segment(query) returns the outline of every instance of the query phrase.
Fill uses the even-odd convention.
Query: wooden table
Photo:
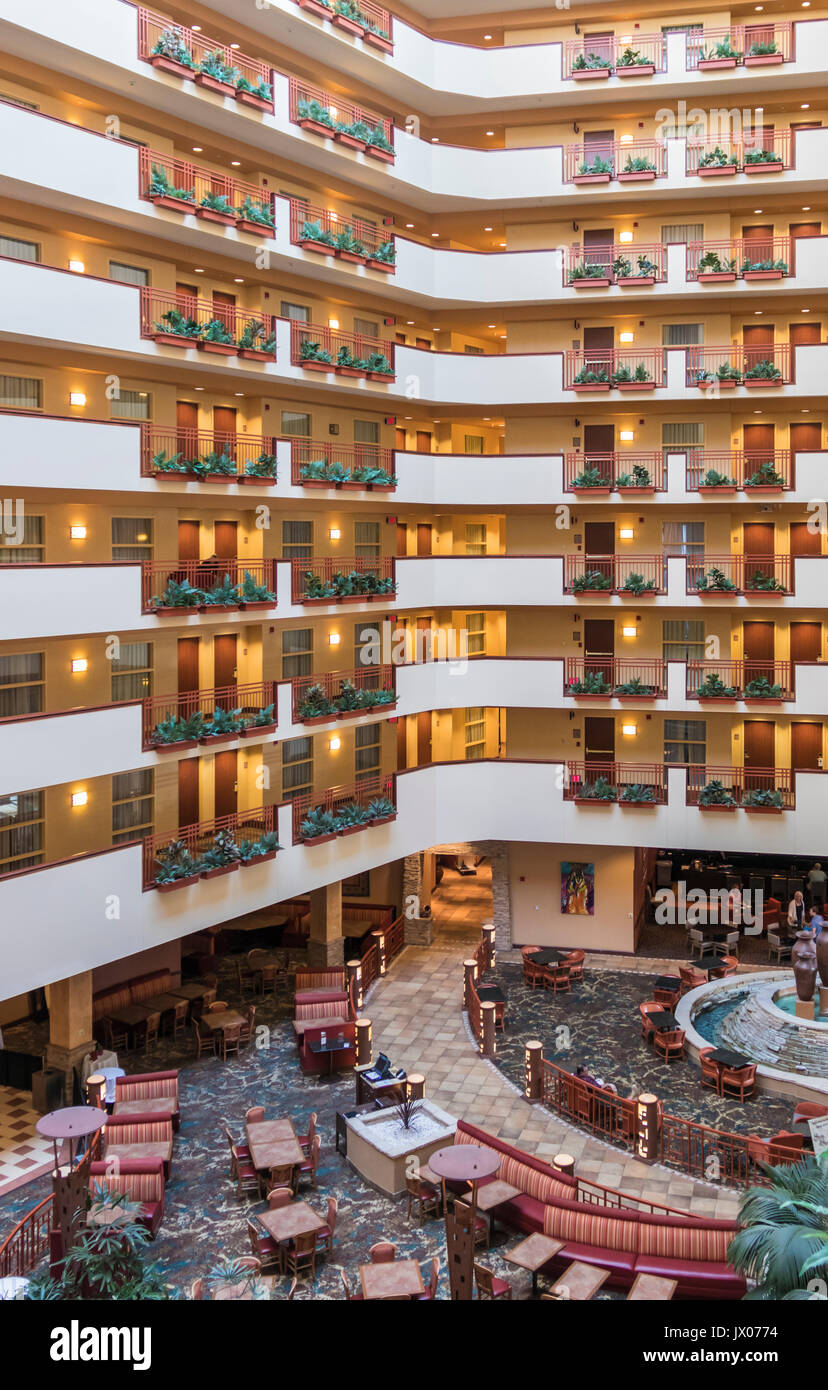
[[[561,1299],[572,1301],[589,1301],[610,1275],[611,1271],[579,1261],[573,1261],[551,1288],[551,1296]]]
[[[119,1009],[110,1011],[108,1016],[111,1020],[131,1029],[140,1026],[155,1011],[142,1005],[132,1004]]]
[[[201,982],[191,981],[169,989],[167,993],[178,998],[185,998],[191,1001],[201,1000],[207,994],[215,992],[215,986]]]
[[[303,1234],[319,1231],[327,1225],[326,1219],[315,1212],[309,1204],[303,1201],[294,1201],[284,1206],[258,1214],[254,1217],[267,1231],[270,1236],[279,1244]]]
[[[425,1291],[419,1264],[416,1260],[395,1260],[383,1263],[362,1265],[359,1271],[363,1294],[365,1300],[378,1300],[408,1297],[413,1299]]]
[[[163,1013],[173,1011],[178,1008],[182,1001],[180,997],[172,993],[164,992],[143,1001],[144,1005],[152,1012],[159,1012]]]
[[[176,1112],[177,1107],[174,1096],[161,1096],[142,1100],[116,1101],[113,1114],[119,1118],[132,1115],[153,1114],[166,1115],[172,1117]]]
[[[637,1275],[627,1297],[627,1301],[667,1301],[671,1299],[677,1285],[677,1280],[645,1273]]]
[[[532,1272],[533,1293],[537,1293],[537,1280],[540,1269],[553,1258],[564,1245],[562,1241],[537,1232],[530,1235],[509,1251],[502,1252],[507,1261]]]
[[[211,1296],[213,1301],[253,1301],[254,1296],[248,1280],[237,1283],[226,1282],[215,1285]]]
[[[289,1164],[294,1166],[305,1162],[305,1156],[298,1142],[291,1119],[257,1122],[246,1126],[246,1134],[253,1164],[257,1170],[264,1170]]]
[[[168,1166],[172,1156],[172,1140],[141,1143],[116,1144],[107,1144],[104,1153],[104,1160],[114,1157],[121,1159],[161,1158]]]
[[[247,1021],[246,1017],[230,1009],[213,1013],[207,1012],[203,1013],[199,1021],[199,1026],[207,1028],[212,1031],[221,1030],[239,1025],[244,1025]]]
[[[477,1196],[477,1207],[479,1211],[488,1212],[520,1193],[520,1189],[504,1181],[498,1179],[478,1187]]]

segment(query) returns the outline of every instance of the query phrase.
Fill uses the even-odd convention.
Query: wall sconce
[[[82,260],[74,259],[70,259],[68,262],[68,269],[73,272],[78,273],[84,273],[85,269],[85,264]]]
[[[619,441],[627,443],[629,442],[633,442],[635,438],[635,433],[631,430],[619,430]]]
[[[71,804],[73,808],[79,808],[87,805],[88,801],[88,793],[85,791],[79,791],[71,794]]]
[[[339,735],[334,735],[329,740],[328,745],[330,752],[338,751],[341,747],[341,739]]]
[[[69,394],[69,405],[75,407],[85,407],[87,400],[87,398],[85,393],[78,391],[71,391]]]
[[[619,337],[619,341],[622,343],[630,343],[634,342],[634,336],[633,332],[628,330],[620,332]]]
[[[633,638],[637,637],[637,627],[633,625],[622,625],[622,636],[626,638]]]
[[[619,233],[619,243],[631,243],[633,240],[633,232],[629,230],[624,230]]]
[[[338,330],[340,326],[339,320],[335,318],[329,318],[329,328],[333,330]]]
[[[634,138],[633,135],[629,133],[621,134],[619,143],[624,144],[628,144],[632,143]]]
[[[72,673],[77,674],[86,672],[88,668],[88,660],[84,658],[71,659],[71,669]]]
[[[633,540],[635,537],[635,532],[634,528],[627,526],[621,526],[618,533],[621,540]]]
[[[331,221],[335,223],[338,221],[338,215],[334,212],[329,210],[329,216]],[[333,117],[335,108],[331,108],[331,113]]]
[[[622,724],[622,735],[629,737],[635,737],[637,734],[637,724]]]
[[[338,528],[331,528],[329,531],[329,539],[332,541],[337,541],[341,539],[341,530]]]
[[[337,632],[331,632],[328,637],[328,643],[332,646],[338,646],[341,641],[341,635]]]
[[[69,528],[70,540],[77,541],[85,540],[87,537],[87,530],[86,526],[80,525],[74,525]]]

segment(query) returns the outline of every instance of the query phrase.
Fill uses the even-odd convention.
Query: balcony
[[[795,699],[794,679],[795,665],[791,661],[768,660],[688,661],[686,665],[686,697],[708,703],[734,704],[737,700],[759,706],[770,706]]]
[[[635,702],[667,698],[667,669],[665,660],[652,658],[591,657],[587,658],[579,657],[567,657],[565,661],[564,684],[564,695],[580,701],[606,701],[611,698]]]
[[[663,352],[661,348],[645,348],[635,351],[604,349],[582,350],[567,350],[564,354],[563,388],[583,394],[609,391],[613,389],[625,392],[643,392],[652,391],[665,384]]]
[[[771,449],[765,450],[733,450],[721,453],[705,450],[692,450],[688,452],[686,462],[686,488],[688,492],[699,492],[705,497],[724,497],[735,494],[736,490],[744,490],[752,496],[776,495],[794,488],[793,457],[790,450]]]
[[[252,683],[152,697],[142,700],[142,751],[180,752],[200,746],[207,747],[234,742],[239,739],[257,741],[269,738],[277,727],[276,698],[276,682]]]
[[[393,471],[395,451],[375,445],[365,444],[344,445],[332,444],[329,440],[316,442],[304,439],[291,439],[291,476],[293,485],[305,488],[388,493],[397,489],[397,479]]]
[[[563,800],[596,806],[617,804],[624,808],[656,807],[667,803],[667,781],[665,765],[606,761],[568,761],[565,766]]]
[[[562,78],[590,84],[614,76],[621,79],[647,77],[664,71],[666,47],[664,34],[636,34],[634,38],[626,39],[614,36],[598,37],[593,40],[579,39],[566,41],[563,46]]]
[[[771,343],[758,346],[747,346],[743,344],[716,346],[692,346],[686,348],[686,385],[716,394],[723,390],[734,390],[738,387],[763,391],[792,383],[790,343]]]
[[[371,827],[389,823],[396,818],[395,778],[391,776],[373,775],[353,784],[331,788],[318,795],[309,794],[296,798],[292,803],[293,843],[309,847],[331,842]]]
[[[687,593],[697,595],[703,598],[740,595],[748,595],[765,599],[793,593],[793,568],[791,554],[765,555],[718,555],[706,554],[688,556],[686,574]]]
[[[275,237],[272,193],[258,185],[143,146],[139,151],[139,179],[140,197],[153,203],[155,207],[186,217],[194,216],[208,223],[231,227],[258,236]]]
[[[191,348],[218,356],[265,362],[276,360],[276,316],[216,303],[186,294],[141,286],[141,336],[152,339],[155,343],[187,350]]]
[[[160,833],[146,837],[142,842],[143,890],[155,889],[165,894],[192,886],[201,879],[208,880],[221,877],[244,868],[272,860],[280,848],[277,836],[276,806],[268,805],[180,828],[173,835]]]
[[[637,138],[632,141],[565,145],[563,181],[578,186],[608,184],[613,180],[627,184],[648,183],[667,175],[667,148],[663,141],[650,138]]]
[[[363,604],[371,602],[393,602],[396,590],[394,558],[389,556],[367,557],[338,557],[294,558],[292,562],[292,599],[295,604],[307,605],[350,604]]]
[[[761,282],[778,281],[790,275],[792,268],[792,239],[786,236],[755,239],[737,238],[719,241],[689,242],[686,248],[686,279],[703,284],[734,283],[738,278],[748,282]]]
[[[568,451],[564,457],[564,488],[583,497],[598,499],[609,496],[613,490],[625,496],[636,497],[654,495],[656,491],[664,491],[666,484],[664,451],[598,452]]]
[[[299,8],[314,18],[329,20],[336,30],[353,37],[359,37],[368,46],[389,54],[393,53],[393,19],[391,13],[368,0],[354,0],[340,12],[335,11],[332,0],[295,0]]]
[[[251,559],[210,557],[206,559],[167,562],[155,561],[142,563],[141,571],[142,612],[163,616],[181,617],[199,613],[230,611],[270,610],[276,606],[276,561],[271,559]]]
[[[289,101],[290,119],[304,130],[320,137],[333,140],[341,147],[359,152],[385,163],[394,163],[393,121],[361,106],[343,100],[298,78],[290,77],[289,82]]]
[[[790,129],[780,129],[754,138],[736,137],[725,134],[719,137],[712,136],[705,139],[688,139],[686,147],[686,173],[707,179],[716,179],[740,174],[765,176],[783,171],[792,167],[792,133]]]
[[[620,288],[645,288],[667,279],[667,248],[662,244],[638,244],[633,246],[621,242],[599,247],[588,247],[574,245],[564,250],[563,263],[563,281],[565,286],[576,289],[587,288],[594,290],[616,285]]]
[[[272,436],[243,435],[184,427],[154,425],[144,422],[141,426],[141,476],[180,482],[194,481],[207,484],[219,483],[244,485],[273,486],[277,483],[277,439]],[[220,307],[221,321],[226,323],[226,309]]]
[[[303,200],[290,198],[290,241],[304,250],[330,257],[335,257],[343,263],[361,265],[390,274],[394,274],[396,257],[395,241],[392,235],[385,239],[375,225],[359,218],[345,219],[324,208],[311,205]]]
[[[688,38],[686,66],[688,71],[715,72],[733,70],[738,66],[749,68],[775,67],[793,59],[793,24],[789,21],[755,21],[749,25],[737,24],[722,28],[704,28],[702,34],[692,36],[692,41]]]
[[[578,596],[600,593],[629,595],[637,599],[667,593],[667,568],[665,555],[588,555],[579,553],[565,555],[564,592]]]
[[[780,814],[784,810],[794,810],[796,803],[795,780],[791,769],[692,765],[687,768],[686,805],[698,807],[703,812],[733,812],[740,808],[753,813]]]
[[[200,88],[223,96],[232,96],[241,104],[258,110],[273,111],[273,100],[270,65],[242,53],[237,46],[229,46],[146,8],[138,6],[138,56],[159,71],[186,81],[191,81]]]
[[[391,713],[396,707],[396,667],[392,665],[378,665],[331,672],[292,679],[292,716],[294,723],[309,726],[326,723],[339,719],[348,719],[371,713]]]
[[[387,383],[395,381],[394,360],[394,344],[384,340],[321,325],[305,324],[291,319],[291,363],[305,370]]]

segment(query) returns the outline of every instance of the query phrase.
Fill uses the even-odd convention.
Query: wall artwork
[[[593,863],[561,861],[561,914],[594,916],[594,889],[595,875]]]

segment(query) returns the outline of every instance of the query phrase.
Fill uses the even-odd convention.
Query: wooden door
[[[775,768],[775,721],[755,720],[746,720],[743,727],[745,780],[746,789],[771,788],[774,784],[773,778],[762,774],[763,770]]]
[[[611,424],[586,424],[584,428],[584,452],[586,465],[606,462],[607,457],[613,454],[615,447],[615,426]]]
[[[774,556],[775,536],[775,528],[773,523],[750,522],[743,525],[744,554],[748,562],[745,566],[746,576],[755,574],[772,575],[774,571],[773,561],[769,557]]]
[[[610,370],[612,353],[614,346],[614,327],[586,327],[583,334],[584,354],[584,364],[587,369],[594,371],[602,369]]]
[[[613,717],[603,717],[587,716],[584,721],[585,727],[584,742],[586,763],[612,763],[615,759],[615,721]]]
[[[586,522],[584,526],[585,550],[585,568],[597,570],[613,580],[615,544],[615,522]]]
[[[746,424],[743,428],[743,446],[746,456],[745,465],[745,474],[747,478],[764,463],[774,461],[775,449],[775,426],[771,424]]]
[[[180,694],[196,691],[200,688],[199,665],[200,638],[179,638],[177,645],[177,668],[178,690]]]
[[[587,230],[583,231],[583,256],[585,264],[595,264],[611,268],[613,259],[614,233],[613,228]]]
[[[598,157],[611,160],[614,156],[614,149],[615,133],[614,129],[605,129],[601,130],[587,131],[583,134],[584,157],[585,162],[591,164]]]
[[[396,427],[395,432],[395,448],[403,452],[406,448],[407,433],[404,427]]]
[[[822,554],[822,538],[819,530],[810,530],[808,522],[791,522],[789,542],[791,556],[810,556]]]
[[[402,770],[407,767],[407,718],[404,715],[396,720],[396,740],[397,770]]]
[[[795,769],[818,769],[821,765],[823,746],[823,726],[821,722],[804,722],[796,721],[791,724],[791,766]]]
[[[407,532],[408,530],[406,522],[398,522],[396,530],[397,539],[396,556],[407,556]]]
[[[432,711],[421,711],[417,716],[417,766],[430,764],[432,759],[431,755],[432,733]]]
[[[234,688],[237,680],[237,634],[219,635],[214,638],[213,652],[214,660],[214,672],[213,679],[215,689]]]
[[[615,620],[584,618],[584,650],[585,670],[600,672],[606,682],[613,683],[613,669],[615,634]]]
[[[423,523],[417,523],[417,556],[430,556],[432,553],[432,528],[431,524]]]
[[[185,317],[190,316],[194,318],[197,314],[198,289],[195,285],[181,282],[176,283],[176,293],[179,298],[178,309]]]
[[[743,650],[745,665],[745,682],[764,677],[769,683],[774,682],[775,626],[773,622],[757,621],[745,621],[743,631]]]
[[[237,808],[237,790],[236,786],[237,770],[237,751],[216,752],[214,759],[214,814],[216,818],[233,815]]]
[[[416,621],[416,632],[414,660],[420,662],[430,661],[432,655],[433,643],[433,616],[418,617]]]
[[[195,520],[178,520],[178,541],[179,561],[197,561],[200,557],[200,523]]]
[[[238,544],[237,539],[237,521],[219,520],[214,523],[214,552],[217,557],[223,559],[234,559],[237,555]]]
[[[791,452],[806,451],[819,451],[822,447],[822,422],[808,422],[806,423],[791,423],[789,427],[790,445]]]
[[[754,262],[769,260],[773,259],[774,224],[761,224],[742,226],[742,238],[745,243],[751,243],[744,248],[744,257]]]
[[[819,344],[822,340],[821,322],[807,321],[789,325],[789,340],[792,346],[808,344]]]
[[[821,660],[822,650],[822,623],[812,621],[797,621],[790,624],[790,658],[793,663],[800,662],[817,662]]]
[[[198,758],[185,758],[178,762],[178,820],[181,827],[197,823],[200,819],[199,774],[200,763]]]
[[[417,430],[416,435],[416,452],[427,453],[432,453],[432,433],[427,431]]]
[[[213,423],[214,447],[219,454],[225,444],[231,454],[235,453],[237,430],[237,412],[235,408],[220,406],[213,406]]]
[[[176,451],[181,453],[186,460],[195,460],[198,455],[198,407],[196,403],[180,400],[176,404]]]
[[[742,329],[742,338],[745,350],[745,358],[744,365],[746,370],[756,366],[759,362],[773,358],[774,332],[773,326],[755,325],[744,325]]]

